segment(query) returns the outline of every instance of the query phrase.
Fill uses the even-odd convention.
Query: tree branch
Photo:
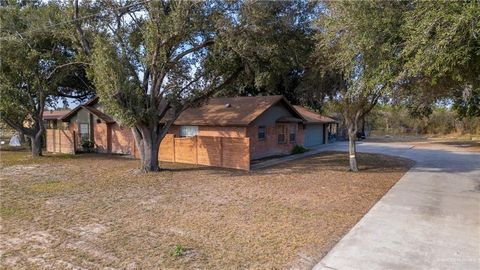
[[[81,25],[79,18],[79,11],[78,0],[74,0],[74,3],[72,3],[74,8],[74,13],[72,16],[78,35],[79,33],[79,38],[83,49],[86,55],[91,55],[91,47],[89,42],[86,37]]]
[[[34,135],[32,130],[24,127],[23,126],[8,118],[3,114],[1,114],[0,117],[4,122],[12,128],[20,132],[29,136],[33,136]]]
[[[57,66],[52,70],[46,78],[46,80],[49,80],[58,69],[68,66],[75,65],[91,65],[90,63],[82,62],[70,62],[72,63],[68,63]]]
[[[209,39],[204,42],[193,47],[177,55],[171,60],[170,59],[169,63],[173,64],[177,63],[180,59],[187,55],[191,53],[199,50],[206,47],[214,44],[214,40],[213,39]]]

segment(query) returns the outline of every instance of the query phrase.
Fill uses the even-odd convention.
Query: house
[[[103,153],[109,153],[135,155],[135,145],[133,135],[131,132],[130,128],[121,126],[110,116],[103,112],[103,107],[99,101],[99,97],[95,97],[84,104],[83,104],[75,108],[67,114],[62,117],[61,120],[68,123],[68,129],[75,134],[75,151],[82,150],[82,142],[89,141],[94,143],[96,152]]]
[[[305,145],[305,138],[310,146],[326,142],[326,125],[334,121],[316,114],[301,107],[293,106],[282,96],[256,96],[254,97],[212,98],[202,106],[186,109],[176,120],[161,144],[159,156],[160,160],[218,166],[232,168],[249,169],[250,161],[270,156],[290,154],[295,145]],[[116,153],[132,155],[138,157],[138,153],[130,129],[120,125],[111,117],[104,112],[101,104],[97,97],[77,107],[60,119],[67,123],[64,129],[69,131],[60,133],[54,130],[47,130],[47,150],[55,152],[57,148],[64,152],[74,152],[82,150],[82,142],[87,141],[94,142],[96,151],[103,153]],[[56,147],[58,138],[62,141],[72,141],[69,148]],[[310,130],[308,136],[304,135],[304,130]]]
[[[197,108],[190,108],[180,115],[172,127],[170,133],[178,137],[193,136],[208,136],[231,137],[249,138],[250,142],[250,159],[258,159],[268,156],[289,154],[295,145],[303,145],[303,123],[305,120],[299,112],[282,96],[256,96],[252,97],[218,98],[212,99],[206,104]]]
[[[323,116],[306,108],[301,106],[295,105],[294,107],[303,117],[306,121],[304,124],[304,147],[309,148],[328,143],[332,140],[332,136],[336,133],[338,123],[333,119],[329,117]]]

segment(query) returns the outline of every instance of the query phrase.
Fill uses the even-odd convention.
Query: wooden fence
[[[250,170],[250,151],[249,138],[221,137],[200,136],[176,138],[170,134],[163,139],[160,148],[159,157],[160,161],[177,162],[182,163],[195,164],[222,167],[246,170]]]
[[[47,151],[50,152],[60,153],[75,154],[75,148],[76,142],[75,137],[75,133],[69,130],[53,129],[46,129],[46,141]]]
[[[233,137],[214,137],[206,136],[184,137],[175,137],[171,134],[167,134],[160,145],[159,158],[160,161],[176,162],[238,169],[245,170],[250,170],[250,145],[249,138]],[[47,129],[46,134],[47,151],[49,152],[74,154],[79,142],[77,137],[75,131],[55,129]],[[116,152],[114,150],[119,147],[126,147],[133,148],[128,152],[138,157],[138,153],[133,142],[133,138],[127,137],[115,141],[112,147],[107,147],[103,143],[107,134],[103,133],[102,138],[94,137],[98,152]]]

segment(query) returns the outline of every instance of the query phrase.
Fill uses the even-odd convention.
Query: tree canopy
[[[158,149],[161,141],[172,124],[183,110],[199,104],[222,88],[232,83],[241,71],[241,64],[228,44],[233,34],[232,28],[235,22],[228,12],[234,5],[217,1],[194,2],[190,1],[153,1],[131,4],[123,7],[110,3],[102,8],[108,11],[108,17],[104,17],[95,39],[87,42],[94,45],[91,51],[92,73],[97,91],[107,111],[123,124],[131,126],[142,158],[142,170],[151,171],[158,169]],[[79,32],[81,40],[85,37]]]
[[[44,23],[54,24],[60,20],[59,16],[60,12],[59,6],[55,4],[33,4],[23,5],[7,5],[0,10],[0,21],[2,36],[0,40],[0,57],[1,61],[0,70],[0,115],[2,120],[18,131],[28,136],[32,141],[32,154],[41,156],[41,147],[40,140],[44,130],[42,117],[46,106],[55,107],[59,99],[70,97],[81,98],[88,96],[92,90],[92,86],[86,77],[85,66],[81,63],[76,62],[75,58],[76,54],[69,39],[62,36],[52,28]],[[26,125],[27,121],[31,125]]]
[[[355,157],[355,144],[358,121],[374,107],[382,96],[394,89],[396,78],[401,67],[398,57],[400,53],[399,47],[401,39],[399,30],[402,22],[402,10],[406,8],[404,2],[376,2],[362,1],[354,2],[341,1],[337,2],[329,2],[325,9],[324,15],[318,19],[319,29],[317,36],[317,45],[314,57],[315,68],[320,76],[317,80],[333,80],[328,77],[338,80],[331,89],[319,89],[328,91],[329,99],[341,113],[348,129],[350,145],[350,166],[353,171],[358,170]]]
[[[431,105],[440,99],[452,99],[457,109],[465,115],[480,116],[480,104],[479,100],[480,82],[480,3],[476,1],[444,1],[440,2],[422,1],[412,1],[405,12],[401,32],[403,39],[401,61],[404,62],[402,73],[398,81],[406,87],[403,96],[417,114],[428,114],[431,110]]]
[[[443,2],[405,1],[218,1],[86,1],[71,0],[67,2],[22,2],[3,5],[0,15],[2,29],[1,50],[1,112],[5,122],[23,129],[20,124],[29,117],[39,123],[45,106],[53,106],[60,98],[85,96],[96,90],[107,112],[122,124],[132,127],[142,159],[142,168],[146,171],[158,169],[158,154],[159,144],[176,118],[187,108],[199,105],[213,95],[257,95],[282,94],[292,102],[320,110],[324,102],[332,102],[341,113],[349,129],[350,140],[354,139],[358,121],[379,102],[406,104],[414,116],[431,113],[432,105],[442,100],[457,110],[460,117],[480,116],[480,3],[476,1],[447,1]],[[42,125],[36,124],[35,135]]]

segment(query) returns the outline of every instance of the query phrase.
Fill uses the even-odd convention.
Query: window
[[[79,124],[80,130],[80,137],[82,141],[88,141],[90,139],[89,136],[89,124],[85,123],[81,123]]]
[[[296,140],[296,131],[297,125],[295,124],[291,124],[289,130],[289,141],[294,143]]]
[[[258,140],[261,141],[265,140],[266,134],[266,127],[264,126],[259,126],[258,129]]]
[[[183,137],[188,137],[197,136],[198,134],[198,126],[180,126],[180,136]]]
[[[277,132],[277,140],[278,144],[282,144],[286,143],[286,126],[282,124],[278,124],[276,128]]]

